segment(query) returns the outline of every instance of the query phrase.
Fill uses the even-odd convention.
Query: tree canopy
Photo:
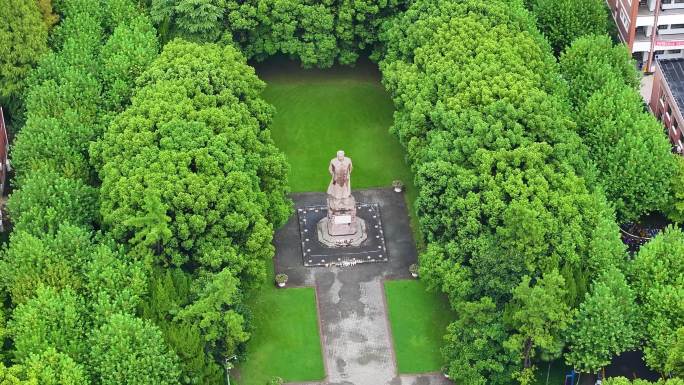
[[[417,204],[421,230],[429,244],[421,257],[421,275],[431,287],[445,290],[457,312],[490,303],[486,327],[487,340],[470,338],[460,329],[475,321],[464,316],[448,329],[445,355],[449,362],[449,376],[468,383],[508,384],[514,378],[523,383],[530,381],[535,360],[547,360],[559,357],[565,346],[564,332],[572,325],[571,310],[580,304],[589,288],[590,278],[613,266],[623,266],[625,255],[613,212],[597,183],[597,172],[571,118],[566,86],[548,46],[522,2],[414,1],[407,11],[386,24],[380,39],[385,43],[385,55],[380,64],[384,83],[392,95],[397,109],[392,129],[407,148],[419,191]]]
[[[684,162],[673,157],[659,123],[644,110],[637,91],[638,75],[627,50],[605,37],[607,15],[602,0],[513,0],[361,0],[357,1],[251,0],[56,0],[0,1],[11,17],[0,29],[0,100],[26,119],[12,144],[13,190],[7,204],[14,228],[0,255],[0,287],[6,297],[0,319],[6,348],[0,355],[1,384],[193,384],[222,382],[224,357],[242,356],[252,328],[244,298],[264,281],[273,253],[273,232],[291,216],[286,159],[273,142],[269,128],[275,110],[260,97],[265,85],[246,62],[284,53],[307,66],[329,67],[335,63],[352,64],[364,53],[379,61],[384,83],[396,106],[392,131],[400,139],[416,177],[419,230],[428,244],[420,256],[421,276],[430,288],[445,291],[457,316],[445,335],[445,371],[459,384],[531,384],[537,363],[562,357],[576,370],[595,372],[623,351],[643,346],[648,366],[668,377],[684,375],[684,237],[679,229],[667,229],[628,260],[616,224],[671,207],[671,219],[683,218]],[[624,385],[630,381],[616,377],[605,384]],[[681,379],[670,379],[659,384],[681,385]]]
[[[549,41],[555,53],[559,54],[576,39],[582,36],[593,34],[601,35],[606,34],[608,27],[608,9],[602,0],[575,0],[571,1],[559,0],[526,0],[528,6],[536,17],[539,28]]]
[[[265,262],[273,256],[272,238],[274,229],[289,217],[291,204],[287,197],[287,162],[273,143],[268,127],[274,109],[258,96],[264,86],[238,50],[230,46],[202,45],[177,39],[167,44],[160,55],[137,80],[138,88],[133,96],[131,105],[113,119],[102,138],[91,147],[91,156],[98,168],[102,183],[100,190],[102,223],[110,234],[129,247],[130,253],[138,258],[152,258],[155,266],[181,268],[187,272],[170,280],[157,271],[152,278],[152,288],[178,296],[178,302],[169,305],[161,294],[151,296],[146,305],[146,316],[163,324],[165,335],[175,347],[199,350],[206,358],[188,357],[182,365],[191,381],[216,375],[214,357],[233,355],[250,336],[242,304],[244,290],[259,285],[266,276]],[[188,340],[179,338],[182,332],[193,337]],[[185,358],[189,352],[178,352]]]
[[[586,299],[579,307],[569,331],[568,347],[569,351],[566,355],[566,359],[571,366],[583,372],[593,373],[610,364],[613,357],[618,355],[637,346],[640,340],[638,308],[635,301],[635,295],[622,272],[618,269],[614,268],[604,272],[594,281],[590,292],[586,294]]]
[[[271,238],[274,225],[282,223],[289,213],[290,205],[285,196],[287,183],[284,178],[287,168],[283,155],[274,146],[267,127],[273,109],[258,97],[263,84],[246,65],[243,57],[233,47],[203,46],[178,40],[168,44],[161,55],[139,79],[140,87],[128,109],[116,117],[102,139],[93,148],[92,154],[100,163],[102,215],[104,223],[115,237],[144,252],[145,247],[158,254],[159,262],[181,266],[191,261],[214,272],[228,266],[234,273],[263,275],[263,261],[272,254]],[[149,237],[134,237],[144,231]]]
[[[354,64],[362,51],[376,48],[378,32],[383,21],[404,8],[407,0],[365,0],[352,2],[339,0],[316,2],[296,0],[250,0],[246,1],[230,0],[152,0],[150,8],[151,19],[158,25],[162,35],[168,38],[181,37],[192,40],[214,42],[218,40],[239,45],[248,58],[262,59],[280,53],[299,59],[306,66],[329,67],[336,62],[347,64]]]
[[[670,370],[677,370],[677,366],[672,364],[677,362],[678,342],[678,329],[684,327],[684,257],[684,234],[680,229],[669,228],[641,248],[631,264],[630,268],[633,288],[642,313],[645,338],[644,351],[646,364],[657,372],[664,374],[670,374]]]
[[[42,56],[48,52],[47,40],[48,36],[48,27],[44,22],[37,1],[13,0],[1,0],[0,9],[3,9],[3,22],[0,28],[0,104],[10,107],[12,112],[19,112],[21,98],[26,86],[25,81],[31,69],[35,68]]]
[[[642,99],[637,89],[637,74],[631,58],[623,46],[614,47],[608,36],[588,36],[577,39],[560,57],[561,73],[568,82],[570,100],[576,112],[576,130],[589,150],[589,155],[598,170],[597,182],[605,192],[608,199],[615,208],[618,219],[621,223],[638,220],[642,215],[665,210],[671,203],[670,193],[677,166],[668,138],[662,134],[662,125],[649,113],[644,111]]]

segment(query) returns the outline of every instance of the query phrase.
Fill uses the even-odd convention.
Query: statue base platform
[[[341,215],[328,215],[328,206],[301,206],[297,208],[302,255],[304,266],[347,266],[366,263],[388,262],[388,251],[386,247],[379,204],[357,203],[355,207],[356,215],[352,226],[332,227],[333,232],[340,235],[331,235],[328,230],[330,217],[334,218]]]
[[[342,218],[347,216],[334,216],[330,218],[327,217],[318,222],[317,226],[318,240],[325,245],[329,247],[339,247],[360,246],[367,238],[366,225],[364,219],[357,218],[353,221]]]

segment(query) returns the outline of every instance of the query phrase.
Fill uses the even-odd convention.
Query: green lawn
[[[393,104],[390,97],[380,82],[379,74],[372,64],[365,62],[354,68],[335,67],[329,70],[305,70],[290,62],[278,59],[257,66],[257,74],[268,84],[262,96],[277,109],[271,128],[272,135],[276,144],[286,155],[291,166],[289,181],[293,192],[325,191],[330,180],[327,169],[329,161],[335,156],[337,150],[342,149],[352,158],[354,166],[351,180],[353,189],[390,186],[393,180],[400,179],[406,186],[407,199],[411,207],[417,194],[413,185],[413,175],[405,161],[405,151],[395,136],[389,133],[393,118]],[[416,228],[415,215],[412,215],[412,226]]]
[[[446,327],[454,318],[448,302],[443,295],[427,291],[425,285],[418,280],[385,281],[385,287],[390,321],[399,373],[421,373],[439,371],[443,364],[440,349],[443,345],[443,336],[446,332]]]
[[[248,345],[248,360],[238,366],[239,376],[238,385],[264,385],[273,376],[282,377],[286,382],[322,380],[325,376],[320,343],[315,297],[315,290],[311,288],[293,288],[277,289],[270,281],[249,299],[248,304],[254,316],[253,322],[255,329]]]

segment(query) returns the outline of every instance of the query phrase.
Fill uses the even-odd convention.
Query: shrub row
[[[160,326],[176,351],[183,356],[183,372],[190,383],[216,383],[222,381],[219,359],[236,354],[249,337],[248,315],[242,304],[244,291],[262,284],[266,277],[266,264],[273,256],[272,238],[274,229],[284,223],[291,213],[286,176],[288,169],[284,156],[274,145],[268,127],[274,109],[259,97],[264,86],[240,52],[231,46],[203,45],[175,40],[165,46],[162,53],[141,76],[131,105],[112,121],[101,140],[94,144],[91,151],[102,181],[100,209],[104,228],[118,241],[129,246],[130,255],[153,260],[152,291],[143,313]]]
[[[3,379],[15,383],[50,383],[56,381],[77,384],[115,384],[145,381],[163,384],[179,383],[178,357],[167,347],[159,328],[135,315],[146,293],[148,268],[142,259],[133,258],[107,236],[98,231],[98,189],[93,187],[97,182],[88,154],[89,143],[100,136],[114,113],[128,102],[135,78],[157,54],[158,45],[154,28],[133,2],[126,0],[97,1],[65,0],[58,3],[62,21],[53,31],[50,39],[55,50],[47,54],[26,80],[26,123],[15,139],[10,155],[16,168],[15,190],[9,198],[8,207],[14,226],[8,246],[2,251],[0,283],[12,306],[3,312],[7,317],[7,337],[12,339],[5,357],[14,362],[11,367],[0,366]]]
[[[339,0],[320,2],[293,0],[247,0],[182,0],[178,1],[152,0],[150,12],[162,35],[172,38],[178,36],[193,40],[212,41],[220,40],[226,44],[238,44],[248,58],[264,59],[275,54],[283,54],[299,59],[306,66],[328,67],[337,61],[343,64],[353,64],[364,50],[369,51],[376,48],[378,31],[382,22],[405,7],[407,0],[364,0],[351,2]]]
[[[638,89],[638,76],[632,59],[624,46],[614,46],[608,36],[591,35],[579,38],[560,56],[560,71],[569,85],[569,95],[576,122],[576,130],[589,150],[589,154],[598,171],[598,183],[604,190],[610,202],[614,206],[620,223],[639,220],[642,215],[654,212],[666,212],[673,203],[671,196],[672,179],[677,167],[677,156],[671,153],[671,146],[660,122],[651,114],[645,111],[642,99]]]
[[[418,1],[391,22],[382,37],[387,49],[381,64],[384,82],[392,94],[397,108],[393,129],[408,150],[419,191],[417,206],[422,231],[429,245],[421,257],[421,274],[431,286],[446,291],[459,317],[448,329],[445,351],[449,375],[458,382],[473,384],[506,384],[514,378],[528,384],[533,378],[534,361],[561,357],[567,342],[566,333],[575,321],[572,314],[588,293],[599,291],[590,282],[625,281],[618,267],[622,267],[626,256],[611,208],[597,185],[597,173],[586,147],[577,133],[566,98],[568,89],[560,74],[551,51],[522,2]],[[619,338],[607,350],[622,351],[633,346],[633,338],[611,329]],[[633,324],[630,306],[618,308],[615,323]],[[603,297],[611,297],[623,287],[615,284],[602,291]],[[572,364],[581,369],[596,369],[594,360],[587,367],[570,357]],[[613,356],[609,353],[600,355],[600,363]]]

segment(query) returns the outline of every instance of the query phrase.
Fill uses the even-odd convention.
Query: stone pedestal
[[[317,232],[318,240],[327,247],[352,247],[360,246],[367,238],[366,224],[364,220],[359,218],[351,222],[350,216],[333,216],[333,218],[324,217],[317,225]],[[341,219],[345,221],[349,219],[349,223],[334,223]],[[339,218],[341,217],[348,217],[346,218]]]
[[[334,198],[328,194],[327,203],[328,207],[327,216],[320,221],[317,225],[317,230],[319,241],[329,247],[339,247],[358,246],[367,238],[365,222],[356,216],[356,202],[354,196],[350,196],[343,198]]]

